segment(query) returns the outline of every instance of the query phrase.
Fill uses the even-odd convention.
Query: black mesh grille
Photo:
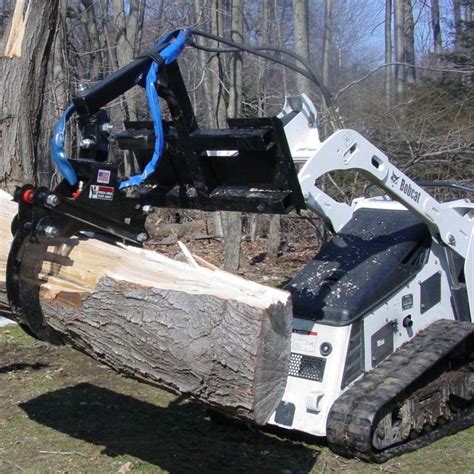
[[[292,376],[311,380],[321,382],[323,378],[326,361],[326,359],[322,358],[314,357],[296,353],[292,353],[291,355],[289,371],[289,375]]]

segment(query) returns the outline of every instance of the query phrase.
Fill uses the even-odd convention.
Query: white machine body
[[[337,233],[364,209],[400,212],[411,211],[429,230],[431,241],[428,249],[420,254],[416,263],[418,270],[402,285],[390,292],[386,298],[369,306],[364,314],[346,324],[301,315],[295,307],[291,345],[291,359],[286,390],[279,406],[269,420],[270,424],[319,436],[325,436],[329,410],[336,399],[356,381],[399,347],[438,319],[460,319],[453,306],[453,292],[462,289],[469,319],[474,305],[474,274],[468,270],[474,268],[474,203],[467,200],[439,203],[423,189],[394,166],[383,153],[354,130],[340,130],[321,143],[317,132],[316,111],[307,97],[303,95],[289,98],[279,118],[294,116],[285,126],[288,142],[295,161],[304,163],[298,175],[308,208],[321,217]],[[316,186],[316,179],[329,171],[356,169],[385,191],[386,195],[374,198],[358,198],[350,205],[336,201]]]

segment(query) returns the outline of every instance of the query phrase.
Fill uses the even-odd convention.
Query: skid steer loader
[[[196,46],[192,36],[205,35],[228,46],[206,50],[229,52],[244,50],[287,65],[280,54],[289,53],[298,63],[289,67],[318,83],[317,76],[301,58],[278,48],[244,46],[199,31],[179,30],[168,34],[150,51],[87,90],[80,91],[60,119],[51,142],[52,158],[64,179],[53,189],[22,186],[14,193],[20,209],[12,225],[14,237],[7,268],[7,291],[14,318],[30,333],[47,340],[49,335],[38,332],[36,320],[40,306],[29,279],[31,246],[59,236],[66,237],[82,231],[108,235],[117,240],[141,246],[149,238],[144,225],[152,208],[176,208],[282,214],[307,209],[318,215],[335,234],[286,287],[292,296],[294,313],[290,363],[286,391],[269,424],[327,438],[333,451],[379,463],[473,424],[474,260],[474,202],[464,199],[440,203],[391,163],[383,153],[354,130],[340,129],[321,143],[319,139],[316,108],[305,95],[288,97],[282,112],[273,118],[231,119],[226,129],[212,130],[199,127],[176,60],[185,45]],[[136,176],[119,178],[119,165],[109,158],[111,125],[104,106],[136,84],[145,88],[153,121],[125,122],[125,130],[114,134],[120,149],[132,151],[141,169]],[[330,171],[357,170],[383,191],[379,197],[355,199],[351,205],[333,199],[316,185],[319,178]],[[76,113],[81,131],[77,158],[68,158],[64,146],[66,123]],[[162,120],[159,97],[168,106],[171,120]],[[330,100],[329,93],[322,87],[325,101]],[[297,174],[295,162],[304,163]]]

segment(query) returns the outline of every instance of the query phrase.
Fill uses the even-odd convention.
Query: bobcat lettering
[[[402,178],[400,186],[400,190],[416,203],[419,203],[421,193],[414,188],[412,187],[410,183],[406,183],[404,179]]]

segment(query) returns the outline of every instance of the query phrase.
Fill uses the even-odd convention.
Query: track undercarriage
[[[328,440],[333,450],[345,456],[356,456],[367,461],[384,462],[391,458],[427,445],[435,440],[460,430],[472,424],[474,419],[474,370],[472,346],[474,341],[474,328],[472,324],[455,321],[442,320],[434,323],[390,356],[375,369],[357,382],[334,403],[328,418]]]

